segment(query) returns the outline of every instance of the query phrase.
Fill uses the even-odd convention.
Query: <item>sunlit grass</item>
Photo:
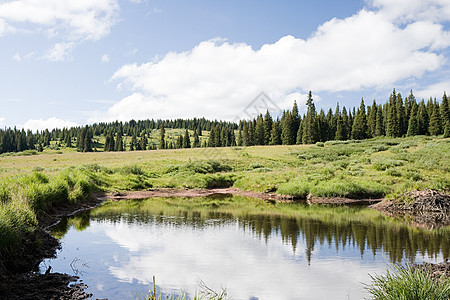
[[[426,300],[430,299],[437,300],[446,300],[450,299],[450,278],[446,277],[443,275],[437,278],[432,276],[430,271],[423,269],[414,269],[410,266],[406,266],[406,267],[395,265],[392,273],[389,269],[385,275],[371,275],[372,280],[372,284],[366,287],[374,300],[395,300],[399,299],[418,300]]]

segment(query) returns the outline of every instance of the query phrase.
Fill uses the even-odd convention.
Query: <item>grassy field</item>
[[[102,179],[102,183],[97,187],[107,190],[129,190],[152,187],[170,187],[203,188],[227,186],[234,186],[242,189],[264,192],[274,192],[301,197],[311,194],[318,196],[376,197],[390,195],[394,196],[408,190],[431,188],[443,190],[450,190],[450,140],[426,137],[416,137],[397,139],[376,139],[364,141],[329,142],[312,145],[236,147],[230,148],[206,148],[121,152],[103,152],[83,153],[59,151],[47,151],[42,154],[0,157],[0,178],[2,182],[16,180],[20,177],[38,172],[48,177],[50,181],[60,176],[61,172],[74,168]]]
[[[47,150],[40,154],[32,151],[11,155],[1,155],[0,160],[0,261],[3,252],[16,253],[22,238],[37,228],[36,216],[40,211],[86,200],[92,192],[98,190],[108,191],[137,190],[155,187],[188,188],[211,188],[232,186],[246,190],[284,194],[303,198],[310,194],[317,196],[338,196],[358,198],[397,197],[407,190],[431,188],[450,191],[450,139],[423,137],[391,139],[375,139],[363,141],[328,142],[312,145],[234,147],[230,148],[204,148],[123,152],[106,152],[78,153],[71,150]]]

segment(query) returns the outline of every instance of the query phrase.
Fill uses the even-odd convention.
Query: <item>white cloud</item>
[[[104,54],[103,56],[102,54],[101,61],[102,63],[106,63],[110,61],[109,55],[108,54]]]
[[[445,64],[446,58],[436,50],[450,47],[449,33],[439,24],[435,24],[425,19],[399,26],[395,24],[386,16],[386,12],[381,8],[376,11],[362,10],[347,19],[333,19],[321,25],[313,35],[305,40],[289,36],[283,37],[275,43],[263,45],[260,49],[254,49],[245,43],[232,44],[219,39],[210,40],[201,43],[189,51],[179,53],[171,52],[157,60],[141,64],[132,64],[124,65],[115,72],[111,79],[119,82],[118,88],[128,87],[133,93],[110,108],[106,114],[94,116],[92,120],[105,120],[160,117],[184,117],[203,116],[211,118],[234,119],[260,91],[264,91],[283,109],[291,106],[286,99],[290,100],[295,93],[300,97],[309,91],[318,92],[325,91],[332,92],[361,90],[365,88],[391,88],[395,83],[408,78],[421,78],[425,73],[437,70]]]
[[[139,49],[135,48],[131,50],[126,52],[124,55],[127,56],[132,56],[137,55],[135,54],[139,51],[137,50]]]
[[[426,101],[430,97],[436,98],[437,100],[441,100],[444,92],[445,91],[447,95],[450,95],[450,80],[446,80],[446,81],[439,82],[431,85],[424,89],[416,91],[414,91],[415,96],[419,99],[424,98]]]
[[[366,1],[372,6],[378,9],[384,15],[395,22],[407,22],[419,20],[423,20],[435,22],[444,21],[450,21],[450,2],[446,0],[370,0]]]
[[[71,50],[76,45],[72,42],[68,43],[62,42],[64,43],[57,43],[52,46],[43,57],[44,58],[54,62],[59,62],[67,60],[72,60]]]
[[[25,30],[38,33],[46,33],[49,38],[57,38],[61,40],[44,56],[52,61],[58,61],[62,58],[67,58],[71,56],[67,53],[72,49],[75,43],[79,43],[86,40],[98,40],[109,34],[110,29],[117,21],[117,15],[119,8],[117,0],[98,0],[94,1],[86,0],[17,0],[13,1],[3,1],[0,4],[0,36],[5,33],[20,30]],[[61,51],[67,52],[63,54],[54,56],[51,52]],[[66,46],[71,44],[71,48]]]
[[[6,118],[0,117],[0,126],[3,126],[5,119]]]
[[[45,120],[43,119],[31,119],[26,122],[22,127],[25,129],[38,130],[43,130],[48,129],[50,130],[56,128],[62,128],[67,127],[67,128],[79,126],[78,124],[70,121],[59,119],[54,117]]]

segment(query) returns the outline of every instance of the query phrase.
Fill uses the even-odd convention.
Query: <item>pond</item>
[[[199,281],[218,292],[224,287],[231,299],[362,299],[369,296],[363,285],[370,283],[369,274],[384,274],[391,263],[433,262],[438,263],[449,256],[450,242],[450,228],[443,228],[432,231],[410,227],[406,222],[387,217],[374,210],[367,208],[309,206],[302,204],[270,204],[261,200],[228,195],[217,197],[189,198],[157,198],[106,203],[95,209],[64,220],[52,229],[52,234],[61,239],[62,249],[55,258],[42,261],[41,270],[46,270],[49,265],[54,271],[77,275],[90,287],[86,291],[93,293],[94,298],[127,299],[143,298],[152,286],[152,277],[156,277],[157,289],[166,294],[176,295],[182,291],[191,297],[200,288]]]

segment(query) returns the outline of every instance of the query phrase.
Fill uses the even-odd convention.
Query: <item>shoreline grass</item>
[[[431,272],[422,268],[413,268],[409,265],[404,266],[394,265],[394,269],[393,272],[388,270],[385,275],[370,275],[372,281],[371,285],[366,286],[366,290],[372,295],[372,299],[377,300],[395,300],[399,299],[418,300],[432,299],[435,300],[446,300],[450,299],[450,279],[444,275],[436,278],[431,275]]]

